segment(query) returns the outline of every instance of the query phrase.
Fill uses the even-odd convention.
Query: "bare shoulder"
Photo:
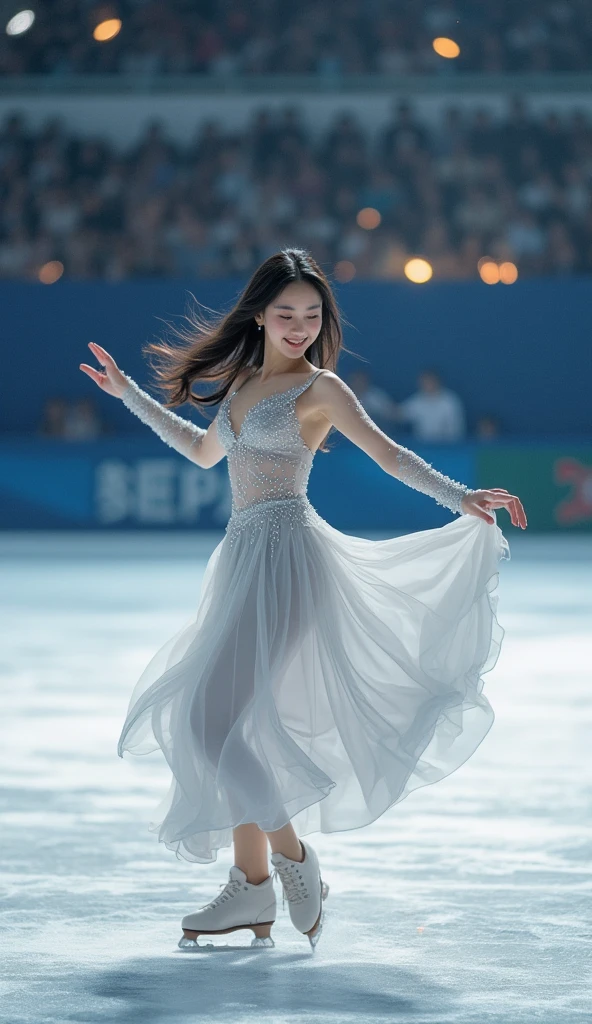
[[[334,372],[328,369],[324,369],[323,368],[316,381],[317,385],[317,390],[323,388],[329,391],[348,391],[350,390],[343,380]]]
[[[327,369],[323,369],[314,382],[315,394],[320,401],[329,402],[351,397],[353,393],[347,384],[334,372]]]

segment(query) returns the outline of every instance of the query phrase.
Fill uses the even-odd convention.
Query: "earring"
[[[263,325],[261,324],[258,325],[258,329],[260,332],[263,328]]]

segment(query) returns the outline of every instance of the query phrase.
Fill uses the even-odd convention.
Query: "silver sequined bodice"
[[[215,422],[219,440],[226,453],[232,492],[232,510],[227,529],[233,538],[243,527],[266,521],[273,527],[269,535],[279,535],[279,524],[315,525],[321,520],[306,496],[308,480],[314,455],[301,438],[295,402],[323,370],[313,372],[304,383],[264,397],[248,409],[238,435],[233,432],[230,416],[230,403],[238,388],[227,395],[220,405]],[[200,465],[199,453],[207,431],[164,407],[124,373],[127,385],[120,395],[123,403],[175,450]],[[470,489],[436,470],[417,454],[383,436],[392,448],[396,464],[384,469],[410,486],[433,497],[438,503],[455,512],[462,512],[463,497],[471,493]],[[352,392],[351,402],[356,408],[357,416],[378,433],[378,429]]]
[[[264,397],[248,409],[238,436],[233,432],[230,416],[231,399],[238,389],[228,394],[221,404],[217,419],[218,437],[226,451],[232,494],[232,514],[256,504],[305,497],[308,480],[313,460],[313,454],[300,437],[300,427],[296,414],[296,398],[306,390],[322,370],[317,370],[303,383],[289,389]]]

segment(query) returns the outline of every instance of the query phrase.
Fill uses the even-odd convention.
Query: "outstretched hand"
[[[110,354],[98,344],[89,341],[88,346],[103,367],[103,371],[94,368],[87,364],[81,363],[78,367],[89,376],[104,391],[112,396],[120,398],[128,385],[128,382]]]
[[[507,508],[513,525],[526,529],[527,523],[525,511],[519,498],[510,494],[507,490],[499,488],[484,490],[476,490],[464,496],[461,505],[463,512],[483,519],[491,525],[495,522],[494,517],[488,514],[488,509]]]

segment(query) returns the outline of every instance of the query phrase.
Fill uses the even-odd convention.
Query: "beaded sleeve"
[[[434,498],[437,503],[457,513],[462,513],[461,502],[466,494],[472,493],[471,489],[436,470],[420,456],[403,446],[398,446],[397,459],[398,466],[397,477],[410,487]]]
[[[205,429],[163,407],[158,401],[141,389],[133,379],[124,373],[128,384],[120,399],[127,408],[146,424],[167,444],[186,457],[192,459],[194,451],[199,448],[206,433]]]
[[[462,513],[461,503],[464,495],[473,493],[471,489],[436,470],[418,454],[398,444],[385,434],[370,417],[353,391],[341,382],[343,393],[339,400],[339,421],[334,421],[337,426],[347,437],[364,450],[387,472],[399,479],[407,485],[435,499],[437,503],[457,513]]]

